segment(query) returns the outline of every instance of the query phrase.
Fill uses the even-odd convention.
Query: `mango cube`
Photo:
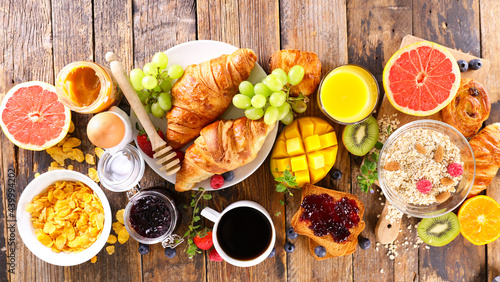
[[[290,160],[292,170],[295,171],[307,170],[308,166],[307,164],[306,155],[299,155],[301,156],[292,157]]]
[[[311,119],[307,118],[303,118],[298,121],[299,126],[301,135],[302,135],[302,138],[305,138],[310,136],[314,134],[314,124]]]
[[[312,152],[317,150],[320,149],[321,144],[320,143],[320,139],[318,135],[313,135],[304,139],[304,143],[306,151],[307,152]]]
[[[332,166],[335,162],[338,148],[337,146],[333,146],[319,151],[324,157],[324,159],[325,165],[330,166]]]
[[[321,168],[325,166],[325,162],[323,154],[322,154],[319,152],[315,152],[307,155],[308,163],[309,167],[310,167],[313,169],[317,169]]]
[[[275,160],[277,165],[278,171],[282,171],[289,170],[290,172],[291,168],[291,165],[290,158],[285,158],[283,159],[279,159]]]
[[[296,181],[299,187],[301,187],[306,183],[310,183],[309,171],[307,170],[304,170],[300,171],[295,171],[294,174],[295,178],[296,176]]]
[[[284,140],[278,140],[275,145],[274,149],[274,153],[273,157],[278,158],[282,158],[289,157],[288,153],[287,152],[286,141]]]
[[[336,145],[337,145],[337,141],[336,137],[335,132],[330,132],[319,136],[320,146],[319,150],[320,149],[322,149]]]
[[[291,124],[287,126],[287,130],[285,130],[284,135],[287,140],[295,138],[299,138],[301,137],[298,125],[298,123],[294,123],[292,122]]]
[[[296,138],[288,139],[286,141],[286,147],[288,155],[293,156],[299,155],[300,154],[304,154],[304,146],[302,141],[300,137],[294,137]]]
[[[310,180],[312,184],[316,183],[322,179],[326,176],[326,173],[323,168],[316,169],[312,169],[311,167],[310,172]]]

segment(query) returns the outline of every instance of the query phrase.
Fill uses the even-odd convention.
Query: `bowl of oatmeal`
[[[432,120],[418,120],[407,124],[396,130],[386,141],[380,153],[378,164],[378,177],[381,189],[389,202],[402,212],[415,217],[423,218],[440,216],[457,208],[466,198],[473,184],[475,175],[475,162],[472,150],[466,138],[454,128],[443,122]]]

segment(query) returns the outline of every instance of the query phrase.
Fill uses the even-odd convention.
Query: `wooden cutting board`
[[[388,212],[388,201],[386,200],[384,208],[375,228],[375,233],[378,241],[383,244],[388,244],[394,241],[398,236],[401,223],[400,219],[391,223],[385,216]],[[432,119],[442,121],[441,112],[435,114],[430,116],[421,117],[409,115],[401,112],[394,108],[387,98],[388,97],[384,94],[378,115],[379,120],[385,115],[392,115],[396,114],[395,118],[400,121],[398,128],[409,122],[422,119]],[[488,89],[487,81],[487,76],[489,75],[490,61],[482,59],[483,66],[478,70],[471,70],[461,73],[461,78],[471,78],[483,84],[486,89]],[[477,57],[462,52],[457,50],[445,47],[448,49],[457,61],[462,59],[468,62],[473,59],[481,59]],[[408,35],[403,38],[400,48],[406,47],[411,44],[426,40],[410,35]]]
[[[478,70],[469,70],[460,74],[462,78],[471,78],[483,84],[486,89],[488,89],[487,80],[487,76],[489,75],[490,63],[489,61],[462,52],[457,50],[445,47],[449,50],[456,60],[460,60],[462,59],[468,62],[473,59],[481,59],[483,66]],[[379,110],[378,117],[379,119],[385,115],[390,115],[397,114],[396,118],[400,121],[399,127],[407,123],[415,120],[426,119],[432,119],[442,121],[441,112],[435,114],[430,116],[420,117],[408,115],[401,112],[394,108],[387,98],[385,94],[384,94],[381,105]],[[411,44],[426,40],[410,35],[408,35],[403,38],[400,48],[406,47]],[[381,85],[381,89],[383,88]]]

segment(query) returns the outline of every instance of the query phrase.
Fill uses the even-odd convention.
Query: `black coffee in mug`
[[[272,229],[271,224],[265,215],[256,209],[248,207],[238,207],[229,211],[223,215],[218,224],[216,236],[220,246],[225,253],[232,258],[239,260],[251,260],[256,258],[263,254],[268,248],[272,238]]]

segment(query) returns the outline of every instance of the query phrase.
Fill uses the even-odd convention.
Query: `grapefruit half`
[[[426,116],[431,115],[439,111],[446,106],[452,101],[456,94],[460,85],[460,73],[458,65],[451,53],[442,46],[431,42],[424,41],[409,45],[397,51],[389,60],[384,68],[383,77],[383,84],[387,97],[392,105],[397,109],[407,114],[418,116]]]
[[[66,135],[70,126],[71,116],[70,110],[59,101],[54,86],[43,82],[35,81],[22,83],[17,85],[7,92],[0,105],[0,124],[3,131],[10,141],[21,148],[38,151],[47,149],[61,141]]]

